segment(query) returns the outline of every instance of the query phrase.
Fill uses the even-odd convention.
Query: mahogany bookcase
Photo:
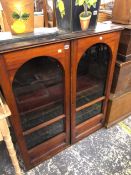
[[[55,36],[44,37],[25,39],[24,41],[20,39],[12,42],[1,42],[0,47],[0,81],[1,87],[12,114],[11,123],[18,143],[19,149],[27,169],[31,168],[54,155],[67,147],[104,126],[106,114],[107,104],[109,98],[115,63],[121,28],[120,26],[111,25],[108,28],[103,26],[101,30],[97,30],[90,32],[66,33]]]

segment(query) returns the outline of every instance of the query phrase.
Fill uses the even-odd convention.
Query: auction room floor
[[[129,118],[107,130],[104,128],[98,131],[86,138],[74,145],[65,150],[31,170],[27,172],[24,171],[24,167],[22,162],[20,159],[20,163],[22,167],[22,171],[24,175],[131,175],[131,116]],[[15,175],[15,174],[6,149],[4,143],[0,143],[0,175]]]

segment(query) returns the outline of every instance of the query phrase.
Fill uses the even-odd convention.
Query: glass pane
[[[102,104],[104,103],[100,102],[98,103],[97,103],[91,106],[80,111],[76,113],[76,125],[77,125],[84,122],[89,119],[101,113],[102,113]]]
[[[77,93],[76,106],[79,107],[87,103],[100,97],[104,95],[106,79],[107,77],[107,73],[110,55],[110,53],[109,49],[106,45],[102,44],[97,44],[86,51],[84,55],[82,57],[79,63],[77,73]]]
[[[64,120],[61,120],[51,125],[41,129],[26,136],[25,137],[26,142],[28,150],[29,149],[30,149],[50,139],[53,137],[54,137],[63,132],[64,132]]]
[[[64,76],[62,67],[59,64],[59,62],[51,58],[47,57],[39,57],[41,58],[36,58],[26,63],[17,71],[13,84],[13,88],[16,99],[17,105],[20,113],[21,121],[23,128],[23,130],[26,130],[52,119],[60,115],[64,114]]]
[[[28,116],[27,114],[23,114],[22,117],[22,123],[23,129],[24,131],[33,128],[31,127],[35,127],[35,126],[47,121],[48,121],[56,117],[61,115],[63,112],[63,105],[61,103],[57,103],[57,105],[55,106],[52,107],[54,108],[50,108],[50,107],[45,109],[43,108],[42,108],[39,110],[32,112],[28,113]]]

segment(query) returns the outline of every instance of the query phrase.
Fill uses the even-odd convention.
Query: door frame
[[[72,41],[71,50],[72,50],[71,59],[71,142],[72,144],[80,140],[99,129],[103,127],[105,121],[107,106],[108,101],[110,93],[115,65],[117,53],[118,46],[120,37],[120,33],[118,32],[114,32],[112,33],[104,34],[100,34],[96,36],[89,37],[78,39]],[[110,48],[110,53],[111,57],[109,61],[108,71],[107,76],[107,80],[105,90],[105,96],[93,101],[93,103],[89,102],[90,104],[85,105],[85,107],[91,106],[91,105],[97,103],[95,102],[103,101],[102,113],[80,124],[76,126],[75,120],[76,118],[76,90],[77,74],[77,70],[79,62],[84,53],[91,47],[95,45],[100,43],[105,44]]]
[[[62,150],[69,146],[70,142],[70,78],[69,80],[70,74],[70,47],[68,49],[65,49],[65,45],[70,45],[70,42],[66,41],[68,42],[62,42],[57,44],[53,44],[31,48],[6,53],[0,56],[0,73],[2,77],[1,79],[0,77],[0,83],[2,87],[4,94],[12,114],[11,120],[11,124],[13,127],[16,137],[20,150],[22,156],[25,163],[26,168],[29,169],[35,166],[40,162],[47,159],[47,158],[51,157]],[[66,117],[65,132],[49,140],[43,144],[39,145],[31,150],[27,150],[20,119],[20,117],[15,98],[13,91],[12,84],[14,77],[18,69],[25,63],[33,58],[39,57],[42,56],[47,56],[55,59],[62,65],[64,73],[65,79],[65,94],[64,105]],[[43,149],[43,146],[45,146],[50,149]],[[52,147],[54,146],[56,142],[56,147]]]

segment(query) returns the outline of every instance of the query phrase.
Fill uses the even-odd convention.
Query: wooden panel
[[[58,43],[60,44],[55,44],[38,47],[36,47],[32,49],[27,49],[19,51],[13,52],[11,52],[4,54],[4,57],[7,69],[10,70],[15,70],[17,69],[26,62],[32,59],[33,58],[43,56],[49,56],[55,58],[56,58],[61,62],[64,64],[65,62],[63,58],[64,58],[65,54],[64,45],[66,43]]]
[[[118,59],[122,61],[126,61],[131,60],[131,29],[124,29],[122,32],[120,40],[119,48],[118,53]]]
[[[30,60],[34,58],[37,58],[43,56],[52,57],[60,62],[64,69],[65,70],[68,68],[66,67],[65,66],[67,61],[68,60],[64,59],[66,54],[67,55],[70,50],[71,49],[65,50],[64,47],[65,45],[69,45],[69,42],[65,42],[63,43],[48,45],[41,47],[37,47],[29,49],[21,50],[22,51],[11,52],[4,54],[4,58],[7,69],[9,73],[10,81],[12,82],[16,73],[17,70],[25,63]],[[51,49],[51,53],[50,51]]]
[[[62,143],[60,144],[56,147],[55,148],[50,150],[50,151],[45,154],[40,154],[40,156],[33,160],[32,159],[31,165],[32,163],[32,167],[37,165],[41,162],[51,158],[51,157],[56,155],[58,153],[69,147],[69,145],[65,143]]]
[[[116,123],[121,120],[127,116],[131,113],[131,92],[129,92],[121,96],[117,97],[110,97],[108,104],[107,115],[106,126],[108,126],[108,127]]]
[[[92,118],[81,124],[77,126],[76,127],[76,135],[78,136],[82,133],[88,130],[91,130],[89,129],[96,125],[100,123],[101,123],[103,116],[103,114],[100,114]]]
[[[38,159],[43,155],[41,154],[45,155],[43,154],[48,154],[50,151],[54,149],[60,145],[64,143],[65,144],[66,144],[65,142],[66,138],[66,134],[64,133],[61,134],[55,137],[44,143],[43,143],[40,145],[30,150],[29,149],[29,154],[32,161],[34,161]]]
[[[124,92],[128,92],[131,91],[131,61],[125,62],[124,63],[120,61],[117,61],[115,68],[114,76],[113,81],[111,92],[115,94],[116,95],[120,95],[126,93]]]
[[[95,132],[103,127],[103,124],[102,123],[98,123],[98,124],[92,126],[90,129],[86,130],[84,131],[86,132],[83,132],[79,135],[76,137],[75,142],[76,142],[82,139]]]
[[[111,49],[113,52],[115,48],[116,50],[116,46],[114,49],[114,43],[113,45],[114,41],[118,40],[116,39],[119,39],[120,35],[119,37],[119,32],[114,32],[114,33],[99,35],[94,37],[90,37],[90,40],[89,38],[79,39],[78,42],[78,51],[79,49],[77,63],[81,60],[80,59],[85,51],[89,48],[95,44],[100,43],[104,43],[108,45]]]

